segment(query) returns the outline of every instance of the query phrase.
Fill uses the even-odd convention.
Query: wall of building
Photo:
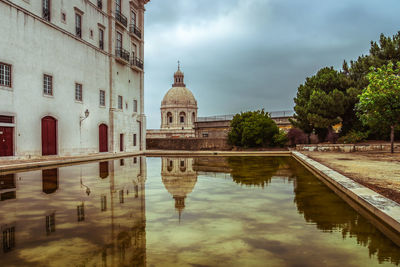
[[[14,127],[14,158],[33,158],[42,156],[41,129],[41,119],[46,116],[53,116],[57,121],[57,154],[63,156],[95,153],[99,152],[99,125],[103,123],[108,126],[108,143],[109,151],[114,152],[120,151],[119,135],[124,133],[124,151],[135,151],[145,147],[145,122],[143,100],[143,71],[134,66],[117,61],[115,55],[116,39],[116,29],[123,34],[123,48],[131,53],[135,44],[137,48],[136,57],[143,59],[143,15],[144,9],[140,3],[144,1],[123,1],[122,12],[130,21],[130,9],[137,13],[137,26],[141,29],[142,39],[129,33],[129,27],[122,27],[113,19],[109,21],[107,12],[115,16],[114,1],[103,1],[103,7],[99,10],[96,0],[51,1],[51,18],[50,23],[42,18],[42,1],[25,0],[0,1],[0,32],[8,38],[0,38],[0,62],[12,65],[12,88],[0,86],[0,115],[14,116],[14,123],[10,125],[0,125]],[[43,94],[43,74],[51,75],[53,80],[53,96]],[[82,38],[77,37],[75,33],[75,13],[80,13],[82,17]],[[75,101],[75,82],[83,85],[83,101]],[[99,28],[104,29],[104,50],[99,48]],[[105,90],[105,106],[99,106],[100,90]],[[123,109],[118,108],[118,95],[123,96]],[[133,109],[133,100],[137,100],[137,113]],[[90,116],[81,122],[87,109]],[[134,147],[133,134],[136,134],[137,141]],[[66,15],[66,20],[62,21],[62,14]]]
[[[228,145],[226,139],[208,138],[158,138],[156,139],[146,139],[147,149],[152,150],[150,149],[171,150],[231,150],[232,146]]]

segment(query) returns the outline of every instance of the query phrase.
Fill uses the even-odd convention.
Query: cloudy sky
[[[400,30],[400,0],[197,0],[152,0],[146,5],[145,26],[145,112],[147,116],[147,128],[156,129],[160,127],[160,104],[164,95],[171,87],[178,60],[180,60],[187,87],[192,91],[198,102],[199,116],[233,114],[238,112],[263,108],[268,111],[291,110],[298,85],[303,83],[306,77],[315,74],[321,67],[328,66],[341,67],[343,60],[356,59],[359,55],[368,53],[371,40],[378,40],[380,33],[391,36]]]

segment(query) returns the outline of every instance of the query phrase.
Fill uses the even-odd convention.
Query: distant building
[[[159,130],[147,130],[147,138],[182,138],[195,137],[194,127],[197,116],[197,102],[191,91],[186,86],[184,82],[184,73],[180,70],[180,66],[178,64],[178,69],[174,74],[174,83],[165,95],[161,103],[161,126]]]
[[[70,0],[66,1],[54,0],[0,0],[0,7],[0,68],[0,157],[10,157],[25,158],[58,155],[58,156],[79,155],[102,152],[134,152],[145,148],[145,121],[143,101],[144,89],[143,57],[144,5],[150,0]]]
[[[228,134],[230,130],[230,125],[232,118],[233,120],[234,115],[223,115],[219,116],[198,117],[195,123],[195,133],[197,138],[227,138]],[[280,129],[287,132],[292,126],[289,119],[293,118],[293,111],[278,111],[276,112],[271,112],[269,113],[272,119],[277,125]]]

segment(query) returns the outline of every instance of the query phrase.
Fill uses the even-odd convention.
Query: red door
[[[14,128],[12,127],[0,127],[0,157],[5,156],[13,156],[13,134]]]
[[[47,116],[42,119],[42,155],[57,155],[57,121],[53,117]]]
[[[120,134],[120,151],[124,151],[124,135],[122,134]]]
[[[99,152],[108,152],[108,129],[107,125],[103,124],[102,123],[99,127]]]

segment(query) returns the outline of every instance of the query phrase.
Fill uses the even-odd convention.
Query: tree
[[[295,104],[294,110],[295,110],[294,120],[292,120],[292,124],[296,127],[302,130],[309,135],[314,131],[318,136],[320,141],[324,141],[326,134],[330,131],[332,131],[332,126],[344,120],[342,119],[348,107],[349,101],[347,91],[349,87],[349,82],[345,75],[333,69],[333,67],[326,67],[318,71],[317,74],[311,77],[307,78],[305,83],[299,86],[297,95],[294,100]]]
[[[391,153],[394,153],[394,128],[400,124],[400,62],[397,62],[397,68],[394,70],[394,64],[390,62],[388,65],[384,65],[380,68],[375,69],[371,67],[371,71],[367,76],[369,83],[367,87],[363,91],[359,98],[359,102],[357,105],[358,112],[357,114],[363,123],[373,128],[378,125],[390,128]]]
[[[259,110],[257,111],[250,111],[238,114],[236,114],[231,122],[231,129],[228,135],[228,140],[230,144],[238,146],[247,147],[265,147],[269,145],[274,145],[274,136],[279,133],[279,129],[274,121],[270,117],[268,113],[263,110]]]

